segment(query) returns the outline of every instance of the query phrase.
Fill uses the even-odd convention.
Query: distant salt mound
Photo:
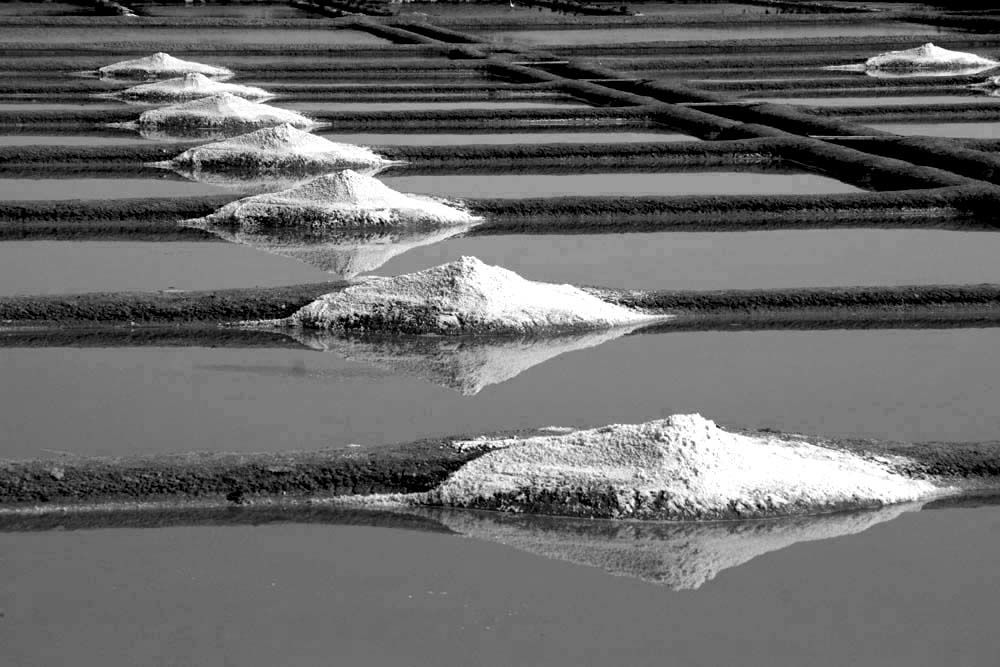
[[[457,261],[415,273],[394,277],[368,277],[341,291],[325,295],[278,324],[353,333],[431,334],[446,335],[481,334],[540,334],[626,326],[659,318],[606,302],[575,287],[529,281],[506,269],[487,265],[473,257],[464,257]]]
[[[350,170],[324,175],[287,190],[245,198],[228,204],[204,219],[188,221],[188,224],[219,226],[229,225],[238,227],[245,232],[256,232],[287,227],[310,229],[407,225],[417,226],[466,225],[479,222],[479,218],[462,209],[432,198],[400,193],[388,187],[373,177]]]
[[[159,52],[150,56],[119,62],[99,68],[98,72],[101,76],[118,77],[168,78],[181,76],[191,73],[196,73],[215,78],[224,78],[233,76],[233,72],[227,68],[178,59],[166,53]]]
[[[754,521],[613,523],[598,521],[490,512],[435,512],[430,516],[457,533],[549,558],[602,569],[612,575],[631,577],[677,590],[696,590],[725,570],[738,567],[755,558],[801,543],[857,534],[919,508],[919,504],[901,504],[872,510]]]
[[[847,71],[860,71],[877,77],[936,76],[951,76],[975,74],[997,67],[1000,63],[971,53],[953,51],[938,47],[930,42],[911,49],[887,52],[870,58],[860,65],[831,66],[824,69]]]
[[[625,335],[644,325],[634,325],[558,336],[503,338],[468,338],[462,339],[422,336],[388,336],[357,338],[346,338],[329,333],[295,329],[290,335],[308,347],[337,354],[347,360],[359,362],[398,374],[416,377],[471,397],[489,386],[505,382],[534,367],[566,353],[591,348]]]
[[[913,501],[929,496],[940,490],[929,481],[909,478],[895,471],[894,464],[903,460],[880,459],[772,436],[751,436],[728,432],[699,415],[675,415],[666,419],[631,425],[614,425],[560,435],[527,438],[473,441],[467,445],[494,449],[466,464],[427,496],[429,503],[450,506],[614,518],[704,520],[809,514]]]
[[[183,76],[150,83],[137,85],[114,94],[115,97],[138,100],[184,100],[202,98],[224,93],[232,94],[245,99],[254,100],[266,99],[274,95],[263,89],[255,87],[222,82],[199,73],[190,73]]]
[[[334,142],[298,129],[293,124],[286,124],[265,128],[226,140],[197,147],[184,152],[166,164],[174,168],[185,168],[195,172],[228,171],[237,170],[248,173],[323,173],[347,169],[376,169],[392,163],[365,147]]]
[[[141,114],[136,124],[141,128],[178,128],[257,128],[278,125],[287,123],[302,128],[309,127],[314,124],[312,120],[295,112],[249,101],[227,92],[148,111]]]
[[[341,279],[349,279],[359,274],[377,269],[394,257],[416,247],[437,243],[472,228],[473,223],[437,227],[401,228],[320,229],[304,231],[286,228],[269,231],[248,232],[225,225],[197,222],[192,225],[210,232],[228,241],[249,246],[262,251],[296,260],[332,274]]]

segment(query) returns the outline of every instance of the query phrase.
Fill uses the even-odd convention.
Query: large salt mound
[[[528,281],[502,267],[490,266],[473,257],[464,257],[457,261],[415,273],[394,277],[369,277],[341,291],[323,296],[280,323],[287,325],[326,329],[342,332],[368,332],[453,335],[470,334],[527,334],[615,327],[651,321],[655,317],[606,302],[573,286]]]
[[[304,173],[326,172],[347,169],[368,169],[381,167],[391,163],[365,147],[334,142],[298,129],[289,123],[265,128],[226,140],[197,147],[184,152],[168,163],[174,167],[182,167],[196,171],[225,170],[238,169],[255,173],[272,171]]]
[[[750,521],[662,523],[610,522],[488,512],[435,512],[430,516],[455,532],[471,537],[497,543],[545,557],[603,569],[612,575],[632,577],[678,590],[696,590],[725,570],[739,566],[759,556],[801,543],[857,534],[920,507],[913,504],[901,504],[869,511]]]
[[[414,376],[469,396],[476,395],[488,386],[505,382],[531,368],[563,354],[594,347],[632,332],[642,324],[633,326],[548,337],[484,339],[480,338],[464,339],[419,336],[364,338],[344,338],[327,333],[297,330],[291,334],[295,339],[311,348],[337,354],[348,360],[360,362],[398,374]]]
[[[998,62],[969,53],[948,50],[936,46],[931,43],[927,43],[921,46],[905,50],[887,52],[868,59],[865,63],[866,70],[954,70],[974,68],[989,68],[1000,65]]]
[[[216,78],[231,77],[234,73],[227,68],[178,59],[166,53],[159,52],[149,56],[120,62],[105,66],[98,69],[99,74],[103,76],[130,77],[138,76],[145,77],[176,77],[191,73],[196,73]]]
[[[439,242],[468,230],[474,224],[454,225],[439,227],[400,228],[322,229],[304,232],[288,228],[270,231],[248,232],[238,229],[234,230],[225,225],[196,223],[187,225],[204,229],[228,241],[252,247],[261,251],[294,259],[345,279],[379,268],[392,258],[414,248]]]
[[[298,127],[309,127],[314,124],[312,120],[295,112],[249,101],[228,93],[223,93],[143,112],[136,123],[140,128],[171,126],[177,126],[201,128],[232,127],[237,126],[247,128],[271,126],[288,123]]]
[[[296,227],[302,229],[403,225],[464,225],[479,222],[481,218],[432,198],[400,193],[389,188],[375,178],[348,169],[341,172],[324,175],[287,190],[245,198],[228,204],[206,218],[188,221],[189,224],[216,226],[230,225],[237,226],[244,232],[255,232],[285,227]]]
[[[496,449],[466,464],[428,496],[428,502],[441,505],[584,516],[620,518],[701,520],[807,514],[912,501],[934,494],[939,489],[929,481],[909,478],[895,471],[892,461],[775,437],[742,435],[725,431],[698,415],[675,415],[666,419],[633,425],[615,425],[556,436],[474,441],[468,445]]]
[[[146,100],[181,100],[201,98],[224,93],[236,95],[245,99],[263,99],[272,97],[272,93],[260,88],[236,84],[221,82],[199,73],[190,73],[183,76],[135,86],[115,93],[115,97]]]

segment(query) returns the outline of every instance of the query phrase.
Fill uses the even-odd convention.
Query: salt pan
[[[190,73],[197,73],[216,78],[233,77],[233,72],[227,68],[178,59],[163,52],[158,52],[150,56],[119,62],[99,68],[98,72],[101,76],[120,77],[152,77],[161,78],[181,76]]]
[[[130,99],[149,100],[181,100],[201,98],[223,93],[229,93],[246,99],[257,100],[269,98],[272,94],[261,88],[218,81],[199,73],[190,73],[183,76],[135,86],[115,93],[114,96]]]
[[[248,128],[272,126],[288,123],[298,127],[309,127],[314,124],[312,120],[295,112],[249,101],[228,93],[222,93],[203,98],[148,111],[141,114],[137,122],[140,128],[171,126],[181,126],[197,128],[238,127]]]

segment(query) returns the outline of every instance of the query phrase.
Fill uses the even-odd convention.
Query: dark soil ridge
[[[482,449],[459,450],[450,444],[466,436],[424,440],[402,445],[307,452],[244,454],[222,453],[195,453],[109,458],[72,457],[19,461],[0,461],[0,512],[11,525],[24,518],[24,509],[37,517],[49,511],[102,517],[100,513],[121,510],[141,512],[142,508],[110,505],[116,503],[202,502],[201,513],[230,504],[301,500],[394,493],[422,493],[431,491],[466,463],[484,454]],[[1000,442],[960,443],[901,443],[866,440],[839,440],[793,435],[823,446],[850,451],[866,456],[902,455],[911,460],[893,466],[902,474],[946,485],[954,484],[973,490],[996,487],[1000,473]],[[528,489],[515,503],[520,512],[596,517],[614,517],[620,514],[614,495],[600,491],[551,492]],[[651,506],[644,513],[659,519],[741,518],[750,514],[737,507],[725,515],[708,517],[681,515]],[[505,509],[512,499],[498,496],[473,505],[486,509]],[[261,511],[267,516],[277,508],[267,507]],[[512,435],[527,436],[532,432],[519,432]],[[153,514],[166,508],[153,506]]]
[[[766,318],[778,313],[823,314],[843,321],[845,313],[878,318],[890,316],[898,320],[917,319],[952,312],[992,319],[1000,312],[1000,284],[973,285],[870,286],[706,291],[631,290],[584,287],[588,291],[607,302],[649,312],[695,316],[722,315],[745,317],[756,313]],[[119,292],[61,295],[0,297],[0,325],[11,328],[22,326],[116,325],[219,324],[286,318],[320,296],[342,289],[347,283],[330,282],[285,287],[251,288],[210,291]]]

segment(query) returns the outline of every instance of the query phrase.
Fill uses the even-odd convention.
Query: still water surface
[[[277,524],[254,526],[184,526],[154,529],[127,528],[0,534],[0,553],[6,578],[0,593],[0,643],[10,664],[25,667],[62,664],[96,667],[184,664],[305,667],[334,664],[367,666],[652,665],[674,664],[701,667],[738,664],[753,667],[923,667],[992,665],[1000,647],[994,623],[1000,609],[994,570],[1000,558],[1000,512],[995,507],[912,511],[856,534],[796,543],[723,571],[696,590],[675,590],[627,576],[612,576],[595,567],[553,559],[465,534],[462,516],[456,534],[349,525]],[[654,541],[636,539],[640,557],[658,547]],[[675,558],[670,540],[660,547],[668,560]]]

